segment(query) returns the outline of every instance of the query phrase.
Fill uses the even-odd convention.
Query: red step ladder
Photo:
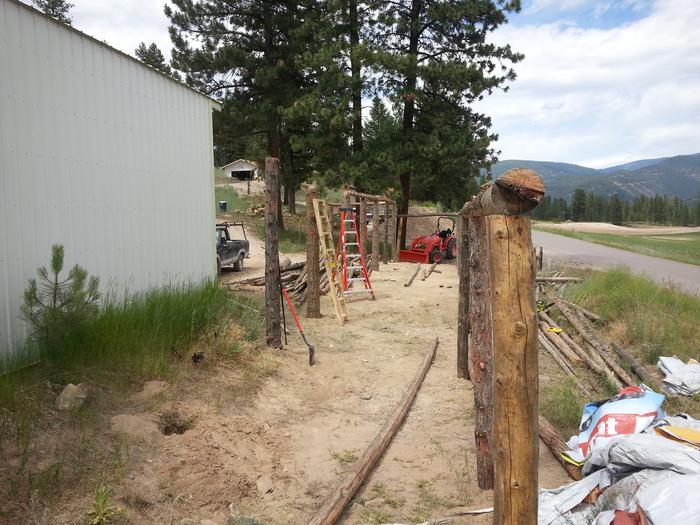
[[[368,294],[374,301],[375,295],[369,277],[363,252],[361,240],[357,231],[356,222],[356,214],[352,208],[340,208],[340,230],[338,242],[338,255],[342,261],[341,284],[343,295],[347,296],[352,295]],[[353,287],[355,282],[362,282],[363,288]]]

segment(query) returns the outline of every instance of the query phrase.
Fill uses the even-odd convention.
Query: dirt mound
[[[588,233],[607,233],[625,235],[663,235],[700,232],[700,227],[683,227],[661,226],[645,226],[631,227],[615,225],[609,223],[595,222],[570,222],[560,223],[538,222],[538,224],[544,227],[569,231]]]

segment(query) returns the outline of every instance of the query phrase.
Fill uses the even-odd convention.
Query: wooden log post
[[[459,278],[458,291],[459,295],[458,312],[457,343],[457,375],[459,378],[470,379],[468,360],[469,347],[469,306],[470,302],[469,297],[469,268],[468,264],[469,254],[468,234],[469,222],[469,217],[465,214],[458,215],[458,229],[459,233],[458,244],[458,266]]]
[[[281,333],[281,309],[280,294],[281,288],[277,228],[278,230],[279,193],[278,179],[279,175],[279,159],[272,157],[266,157],[266,197],[265,218],[266,228],[265,251],[265,308],[266,330],[266,345],[272,348],[282,348]]]
[[[367,253],[368,244],[367,239],[367,201],[363,198],[359,198],[358,213],[358,222],[359,241],[358,241],[361,245],[363,253]]]
[[[477,217],[469,220],[467,233],[468,257],[465,262],[468,266],[468,281],[469,299],[468,322],[469,330],[468,353],[469,375],[474,385],[475,419],[475,439],[477,450],[477,479],[480,489],[494,489],[494,465],[492,452],[493,410],[493,329],[491,311],[490,291],[492,287],[486,221],[486,217]]]
[[[380,205],[378,201],[374,201],[373,206],[372,233],[372,250],[371,267],[372,271],[379,271],[380,253],[380,245],[379,241],[380,235]]]
[[[320,255],[319,238],[316,220],[313,205],[313,201],[316,197],[316,188],[312,185],[305,185],[306,195],[307,237],[307,261],[305,268],[307,275],[306,302],[306,318],[320,318],[320,268],[318,263]]]
[[[405,222],[407,218],[402,218],[398,216],[398,205],[395,205],[394,211],[396,212],[394,214],[396,225],[394,233],[394,242],[393,247],[394,261],[399,262],[400,240],[400,233],[402,229],[402,221]]]
[[[499,525],[535,525],[537,521],[538,455],[538,372],[537,329],[535,298],[535,272],[529,216],[487,216],[488,241],[490,246],[491,296],[494,356],[494,411],[493,440],[495,456],[494,504],[495,510],[493,523]]]
[[[388,264],[389,259],[390,255],[389,240],[389,219],[390,205],[388,201],[385,201],[384,224],[384,232],[383,257],[383,263]]]

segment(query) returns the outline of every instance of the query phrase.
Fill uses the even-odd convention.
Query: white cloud
[[[700,51],[700,3],[695,0],[659,0],[646,18],[610,29],[586,29],[563,24],[505,26],[494,35],[497,42],[507,42],[527,56],[517,67],[518,79],[507,93],[497,93],[480,104],[479,109],[493,117],[494,129],[501,136],[497,147],[502,150],[502,158],[523,158],[575,162],[597,167],[640,158],[696,152],[700,150]]]
[[[89,35],[106,42],[110,45],[133,56],[136,48],[142,40],[148,44],[155,42],[169,61],[171,45],[168,33],[168,20],[163,11],[164,0],[122,0],[118,2],[101,0],[71,0],[75,5],[69,14],[73,20],[73,26]]]

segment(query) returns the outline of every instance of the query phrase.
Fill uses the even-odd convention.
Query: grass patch
[[[251,352],[242,353],[243,348],[253,349],[251,342],[259,338],[264,321],[258,301],[233,295],[213,282],[199,285],[172,287],[135,295],[121,301],[109,301],[94,317],[65,331],[58,340],[52,341],[51,350],[37,349],[42,358],[33,365],[0,376],[0,492],[8,504],[0,507],[0,523],[35,523],[62,494],[77,494],[92,490],[97,483],[121,480],[128,471],[130,463],[140,449],[122,437],[110,434],[109,416],[129,402],[131,393],[141,388],[143,381],[158,378],[173,382],[190,375],[209,376],[213,364],[240,375],[240,392],[245,393],[272,369]],[[85,405],[71,412],[56,413],[55,399],[68,382],[88,384],[90,393]],[[186,416],[161,412],[160,423],[164,432],[182,432],[195,422]],[[206,350],[207,360],[196,368],[189,363],[193,350]],[[233,395],[234,384],[226,395]]]
[[[340,451],[332,451],[331,454],[332,457],[341,463],[352,463],[356,462],[358,458],[357,454],[357,450],[344,450]]]
[[[562,431],[563,435],[568,436],[577,433],[578,427],[581,419],[582,409],[581,397],[576,390],[575,384],[569,379],[565,384],[544,389],[541,394],[540,405],[540,409],[545,418]]]
[[[686,294],[676,288],[661,286],[648,278],[634,274],[625,268],[617,268],[609,271],[594,273],[582,283],[568,288],[567,295],[571,300],[600,314],[620,327],[619,341],[643,356],[646,363],[655,364],[660,355],[670,356],[675,355],[685,361],[690,358],[698,358],[700,346],[700,299]]]
[[[700,265],[700,233],[691,233],[664,235],[622,235],[602,233],[594,233],[574,232],[565,230],[549,228],[538,225],[536,229],[548,232],[638,253],[695,265]]]
[[[227,211],[231,212],[234,211],[245,211],[248,207],[247,201],[244,198],[240,197],[234,188],[229,186],[215,186],[215,204],[217,213],[219,213],[218,202],[221,201],[225,201],[228,203],[227,207]]]

